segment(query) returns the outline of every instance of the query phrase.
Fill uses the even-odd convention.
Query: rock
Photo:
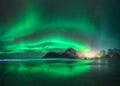
[[[46,54],[43,58],[61,58],[74,59],[76,58],[76,51],[74,49],[70,48],[68,49],[63,53],[50,52]]]

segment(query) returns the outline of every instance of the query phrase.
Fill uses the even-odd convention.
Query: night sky
[[[0,45],[1,45],[0,49],[1,53],[6,51],[15,52],[21,51],[28,50],[43,52],[56,51],[60,51],[64,50],[68,48],[73,48],[79,51],[99,50],[103,49],[114,48],[120,48],[120,9],[119,0],[0,0]]]

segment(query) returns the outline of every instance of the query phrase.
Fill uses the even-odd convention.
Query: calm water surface
[[[76,60],[60,59],[44,60],[36,59],[27,60],[15,59],[11,60],[7,59],[8,60],[0,60],[0,86],[120,86],[120,59],[104,59],[86,60],[82,59],[80,60]]]

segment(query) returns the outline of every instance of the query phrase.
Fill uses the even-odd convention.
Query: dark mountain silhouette
[[[76,51],[72,48],[67,49],[65,52],[62,53],[52,52],[47,53],[43,58],[62,58],[75,59],[76,57]]]

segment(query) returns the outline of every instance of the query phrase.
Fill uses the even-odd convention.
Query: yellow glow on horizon
[[[95,57],[95,53],[93,52],[88,52],[90,53],[85,53],[85,57],[90,58],[94,58]]]
[[[88,51],[90,52],[85,52],[79,53],[78,51],[77,56],[79,58],[90,58],[88,59],[92,58],[95,58],[96,57],[100,58],[102,56],[97,56],[95,51]]]
[[[96,57],[101,58],[101,56],[99,55]]]

